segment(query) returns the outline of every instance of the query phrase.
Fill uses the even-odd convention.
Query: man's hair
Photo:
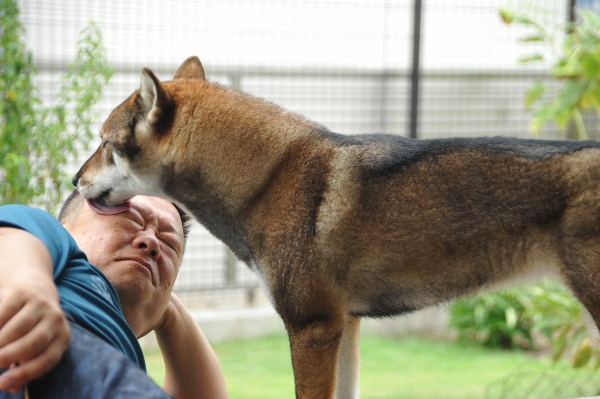
[[[82,210],[85,203],[85,200],[75,188],[70,194],[61,207],[58,218],[59,222],[63,224],[68,223],[72,223],[77,220]],[[180,217],[182,223],[184,239],[183,248],[185,253],[188,236],[192,226],[192,218],[184,211],[180,207],[173,203]]]
[[[85,200],[79,193],[75,188],[70,194],[64,202],[59,212],[58,221],[63,224],[69,223],[73,223],[79,216],[81,212],[83,204]]]

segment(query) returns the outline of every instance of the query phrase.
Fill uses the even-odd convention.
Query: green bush
[[[552,359],[556,362],[565,358],[576,368],[590,365],[596,368],[600,367],[600,349],[597,340],[593,339],[596,327],[582,304],[557,282],[548,281],[538,285],[518,290],[484,294],[473,298],[461,299],[450,306],[450,325],[458,331],[460,339],[479,343],[487,347],[509,349],[519,347],[525,349],[529,349],[549,344],[552,349]]]
[[[76,58],[63,77],[57,105],[47,107],[43,105],[33,81],[36,71],[31,52],[27,51],[23,42],[24,28],[19,19],[19,10],[15,0],[0,0],[0,55],[2,59],[0,66],[0,204],[15,203],[25,203],[43,207],[53,212],[61,201],[68,179],[63,169],[70,157],[76,158],[78,153],[86,150],[93,135],[91,128],[95,116],[91,108],[98,100],[112,73],[108,64],[99,29],[92,23],[82,31]]]
[[[581,303],[557,283],[547,282],[542,285],[533,287],[527,291],[526,308],[523,316],[531,321],[533,326],[532,331],[545,337],[552,344],[552,355],[554,362],[566,357],[575,368],[582,367],[588,364],[593,364],[597,368],[600,364],[600,353],[597,342],[591,338],[594,332],[589,329],[596,329],[589,315]]]
[[[524,317],[525,305],[522,297],[515,292],[509,291],[502,291],[460,300],[452,304],[450,308],[450,325],[458,330],[460,339],[476,342],[490,348],[511,349],[518,347],[527,349],[532,346],[531,323]]]

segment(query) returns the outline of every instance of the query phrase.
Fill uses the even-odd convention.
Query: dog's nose
[[[77,187],[79,179],[80,179],[81,171],[80,169],[75,175],[72,180],[72,183],[74,187]]]

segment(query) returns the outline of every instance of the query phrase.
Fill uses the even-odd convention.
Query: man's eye
[[[157,237],[169,247],[179,254],[180,252],[179,245],[175,243],[172,239],[166,239],[162,234]]]

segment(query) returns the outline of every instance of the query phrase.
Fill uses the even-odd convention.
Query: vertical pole
[[[576,21],[575,8],[577,4],[577,0],[567,0],[567,21],[568,25],[565,34],[570,34]],[[571,140],[580,140],[580,134],[574,121],[571,121],[568,125],[565,134],[565,138]]]
[[[380,81],[381,87],[380,85],[379,120],[379,133],[392,133],[388,131],[388,109],[389,87],[391,80],[388,71],[387,55],[389,36],[388,16],[390,7],[389,0],[384,1],[383,14],[383,35],[382,39],[383,43],[382,59],[381,61],[382,69]]]
[[[575,22],[576,19],[575,14],[575,8],[577,4],[577,0],[568,0],[568,9],[567,11],[568,23],[572,23]]]
[[[414,139],[418,138],[418,116],[419,94],[420,72],[420,52],[421,28],[422,0],[414,0],[413,21],[413,41],[412,62],[411,85],[410,114],[410,118],[409,137]]]

